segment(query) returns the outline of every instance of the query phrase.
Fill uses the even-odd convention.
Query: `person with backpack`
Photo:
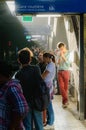
[[[12,66],[7,63],[3,61],[0,61],[0,130],[23,130],[24,126],[23,128],[23,120],[27,114],[29,109],[28,106],[28,105],[24,96],[22,92],[21,86],[18,80],[15,80],[11,78],[12,76]]]
[[[43,59],[44,61],[47,65],[45,70],[42,75],[42,77],[44,80],[48,88],[49,88],[50,98],[51,99],[47,109],[47,120],[46,124],[48,124],[43,128],[45,129],[47,129],[45,130],[53,128],[54,120],[54,112],[52,104],[53,95],[54,95],[53,80],[54,79],[56,70],[55,69],[55,59],[54,55],[53,55],[49,53],[44,53],[43,55]]]
[[[18,62],[19,62],[21,66],[20,70],[16,73],[15,78],[21,81],[20,82],[20,83],[22,87],[24,95],[28,103],[29,109],[29,111],[27,115],[24,119],[23,123],[24,123],[25,130],[33,130],[33,122],[34,120],[35,129],[38,130],[43,130],[42,112],[38,110],[37,111],[34,107],[34,103],[37,96],[39,97],[38,90],[38,85],[36,83],[36,79],[37,77],[41,77],[40,71],[38,67],[36,66],[30,65],[31,59],[30,51],[27,49],[23,49],[19,51],[18,56]]]

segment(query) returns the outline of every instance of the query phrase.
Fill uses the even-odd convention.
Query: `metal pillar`
[[[85,120],[86,118],[86,14],[84,14],[84,82],[85,94]]]
[[[84,120],[85,118],[84,113],[85,115],[85,95],[84,82],[84,15],[82,14],[80,14],[80,78],[79,82],[80,80],[79,85],[80,95],[79,108],[79,116],[80,120]]]

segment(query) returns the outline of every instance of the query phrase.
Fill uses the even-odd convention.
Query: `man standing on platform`
[[[70,61],[70,53],[67,49],[65,44],[62,42],[61,42],[57,44],[60,52],[59,54],[58,63],[59,67],[58,72],[58,81],[60,89],[60,90],[62,97],[62,104],[63,108],[66,108],[68,105],[68,86],[70,75],[70,74],[69,70],[71,62]]]

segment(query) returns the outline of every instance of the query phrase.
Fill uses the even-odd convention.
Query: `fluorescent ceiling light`
[[[32,35],[32,38],[37,37],[38,37],[38,38],[42,36],[40,35]]]
[[[63,15],[59,14],[55,14],[57,15],[53,14],[39,14],[35,16],[38,17],[61,17]]]

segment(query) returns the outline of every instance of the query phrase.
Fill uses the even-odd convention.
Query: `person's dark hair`
[[[31,59],[30,52],[27,50],[21,50],[18,55],[18,58],[21,64],[28,64],[29,63]]]
[[[58,48],[60,48],[65,45],[65,44],[61,42],[61,43],[58,44]]]
[[[0,73],[1,75],[7,77],[8,79],[11,75],[12,77],[12,71],[13,73],[12,69],[13,69],[11,64],[8,64],[8,63],[4,61],[0,61]]]
[[[43,56],[44,57],[48,58],[47,57],[51,59],[52,59],[52,60],[55,64],[55,56],[52,54],[48,53],[44,53]]]

